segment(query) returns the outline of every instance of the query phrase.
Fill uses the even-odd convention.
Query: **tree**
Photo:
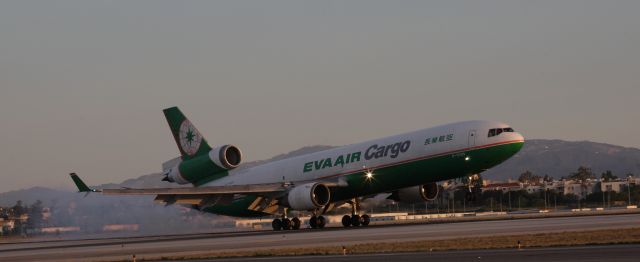
[[[532,172],[528,170],[527,170],[519,176],[518,181],[522,183],[530,183],[530,182],[534,176]]]
[[[607,170],[607,171],[601,174],[601,178],[604,182],[608,182],[612,181],[616,179],[618,179],[618,177],[614,175],[613,174],[610,170]]]
[[[28,211],[28,215],[29,215],[27,222],[27,227],[30,229],[34,230],[38,228],[42,227],[43,219],[43,208],[42,201],[38,200],[33,204],[32,204]]]
[[[588,185],[587,182],[589,179],[593,179],[595,178],[595,174],[590,170],[592,169],[582,166],[580,166],[577,171],[577,172],[571,174],[570,178],[580,183],[581,187],[581,194],[580,198],[585,198],[586,196],[586,190]]]
[[[573,173],[569,176],[569,178],[580,182],[580,183],[584,183],[585,182],[589,179],[594,179],[596,175],[592,172],[590,168],[582,166],[580,166],[577,170],[577,172]]]
[[[535,175],[531,172],[532,171],[527,170],[519,176],[518,181],[524,184],[532,184],[536,185],[540,184],[540,179],[541,181],[542,177]]]
[[[546,182],[553,182],[553,178],[547,175],[546,174],[543,178],[543,181]]]
[[[13,216],[15,217],[19,217],[23,215],[26,211],[21,200],[19,200],[15,203],[17,204],[13,207],[12,206]]]

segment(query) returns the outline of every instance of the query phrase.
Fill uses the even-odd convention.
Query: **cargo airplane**
[[[190,184],[194,187],[129,189],[90,189],[74,172],[70,175],[80,192],[101,192],[106,195],[156,195],[155,200],[167,204],[183,204],[204,212],[237,217],[250,217],[273,216],[272,226],[274,230],[300,229],[301,221],[298,217],[288,218],[288,210],[310,211],[309,226],[313,228],[324,228],[327,222],[323,214],[337,206],[347,203],[351,205],[351,214],[343,217],[342,222],[344,226],[367,226],[371,220],[369,215],[359,213],[358,202],[363,198],[391,192],[390,198],[397,201],[414,203],[432,200],[439,194],[437,182],[478,174],[506,160],[518,152],[524,144],[524,138],[507,124],[493,121],[471,121],[459,122],[344,146],[313,153],[270,162],[250,168],[236,169],[241,164],[242,156],[240,149],[232,145],[212,147],[202,135],[176,106],[163,111],[181,155],[163,164],[164,181],[180,184]]]

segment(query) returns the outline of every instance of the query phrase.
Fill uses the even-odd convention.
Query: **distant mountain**
[[[23,203],[29,205],[39,200],[43,201],[47,200],[64,201],[68,201],[73,198],[73,194],[70,192],[57,190],[44,187],[32,187],[32,188],[17,190],[1,193],[0,194],[0,206],[6,207],[7,206],[13,206],[18,200],[22,200]]]
[[[640,175],[640,149],[586,141],[582,141],[572,142],[560,140],[554,140],[535,139],[531,140],[527,140],[522,150],[513,157],[496,167],[482,174],[484,178],[492,180],[505,180],[509,178],[517,179],[520,174],[528,169],[536,175],[544,176],[545,174],[555,178],[565,177],[576,171],[579,166],[585,166],[591,168],[594,173],[599,177],[601,173],[607,170],[611,170],[616,176],[621,177],[629,173]]]

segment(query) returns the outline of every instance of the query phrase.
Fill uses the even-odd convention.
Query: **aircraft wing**
[[[177,188],[143,188],[145,189],[135,188],[107,189],[100,190],[89,188],[75,173],[71,173],[70,176],[78,188],[79,192],[101,192],[106,195],[172,195],[176,196],[185,195],[213,195],[236,194],[276,193],[286,191],[286,185],[279,183],[262,184],[242,185],[215,186],[201,187]]]
[[[215,186],[203,187],[179,188],[154,188],[136,189],[132,188],[114,189],[103,189],[102,193],[106,195],[205,195],[228,194],[239,194],[262,193],[266,193],[281,192],[286,190],[285,186],[281,183],[276,184],[266,184],[244,185]]]
[[[106,195],[155,195],[155,201],[166,205],[179,204],[185,204],[194,205],[201,209],[211,206],[229,204],[233,202],[237,195],[255,195],[256,197],[247,209],[260,212],[274,214],[278,211],[279,200],[276,199],[286,192],[292,186],[290,184],[278,183],[273,183],[242,185],[212,186],[202,187],[166,188],[132,188],[110,189],[94,189],[87,186],[74,172],[70,174],[79,191],[88,194],[92,192],[100,192]],[[324,181],[323,184],[330,187],[341,187],[346,186],[346,182],[340,182]]]

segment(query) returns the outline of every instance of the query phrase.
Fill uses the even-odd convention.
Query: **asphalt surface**
[[[325,230],[305,230],[281,232],[262,231],[258,232],[227,233],[126,238],[37,242],[4,244],[0,245],[0,261],[86,261],[126,259],[136,254],[138,258],[168,255],[184,255],[218,251],[234,251],[253,250],[260,248],[330,246],[377,242],[394,242],[416,240],[450,239],[463,237],[486,236],[588,230],[614,228],[623,228],[640,227],[640,214],[631,214],[627,215],[619,215],[510,220],[469,222],[446,224],[417,224],[390,226],[371,226],[367,228],[351,228],[347,229],[337,228]]]
[[[346,261],[353,262],[357,261],[376,262],[401,261],[445,261],[449,262],[464,261],[487,261],[496,262],[503,261],[536,262],[542,261],[549,262],[561,261],[566,262],[578,261],[582,262],[599,261],[640,261],[640,256],[639,251],[640,245],[616,245],[612,246],[596,246],[574,247],[552,248],[542,248],[518,250],[517,249],[507,250],[484,250],[416,253],[395,253],[377,254],[334,256],[306,256],[284,257],[247,258],[227,259],[203,260],[190,260],[193,262],[203,262],[207,261],[224,262],[254,262],[287,261],[321,262],[332,261]]]

